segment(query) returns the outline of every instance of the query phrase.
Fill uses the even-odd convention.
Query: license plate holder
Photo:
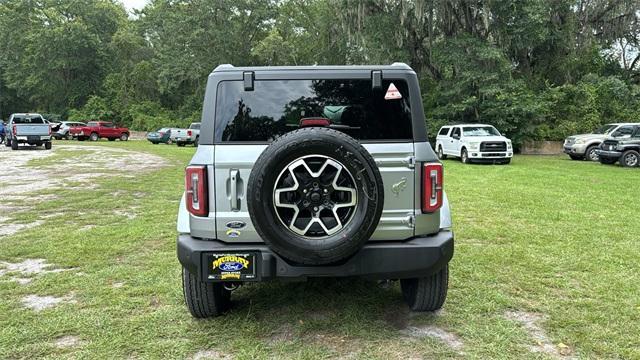
[[[34,135],[28,135],[27,137],[27,141],[39,141],[41,140],[40,136]]]
[[[256,262],[257,254],[254,252],[229,252],[227,253],[217,253],[207,254],[205,257],[207,272],[207,280],[222,281],[255,280],[257,278],[256,269],[257,269]]]

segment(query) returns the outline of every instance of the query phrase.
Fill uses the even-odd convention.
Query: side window
[[[634,134],[633,137],[639,137],[640,139],[640,125],[635,127],[637,128],[636,129]]]
[[[451,136],[452,137],[458,137],[459,139],[461,132],[459,127],[455,127],[457,128],[454,128],[452,133]]]
[[[450,128],[448,127],[443,127],[440,131],[438,135],[443,136],[444,136],[448,135]]]
[[[114,128],[114,127],[113,123],[102,123],[102,126],[106,128]]]
[[[634,131],[634,127],[632,126],[622,126],[616,130],[612,133],[612,137],[630,137]]]

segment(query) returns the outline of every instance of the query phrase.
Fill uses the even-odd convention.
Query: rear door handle
[[[232,211],[240,211],[240,204],[238,194],[239,169],[231,169],[230,172],[230,207]]]

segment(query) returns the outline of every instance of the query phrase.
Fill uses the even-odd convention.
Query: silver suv
[[[216,316],[228,309],[231,292],[243,284],[277,279],[302,280],[312,277],[361,277],[380,280],[399,280],[405,300],[413,311],[433,311],[443,306],[448,286],[448,263],[453,255],[453,235],[448,201],[443,189],[443,169],[427,140],[426,127],[417,76],[409,66],[397,63],[389,66],[250,67],[219,66],[209,75],[205,96],[199,146],[186,171],[186,189],[179,208],[177,251],[182,266],[185,301],[192,315],[199,318]]]

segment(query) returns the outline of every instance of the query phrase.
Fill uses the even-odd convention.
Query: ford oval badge
[[[227,229],[228,228],[235,229],[241,229],[245,227],[246,225],[246,223],[242,221],[231,221],[226,224]]]
[[[231,261],[233,262],[226,262],[219,265],[220,270],[225,271],[240,271],[243,267],[244,266],[240,263]]]

